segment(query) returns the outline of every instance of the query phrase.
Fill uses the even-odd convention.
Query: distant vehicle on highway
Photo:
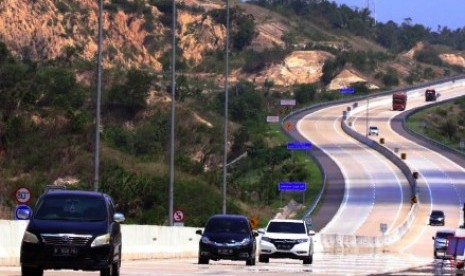
[[[284,258],[299,259],[303,261],[303,264],[312,264],[313,260],[313,242],[312,238],[315,233],[313,230],[309,230],[304,220],[291,220],[273,219],[267,225],[266,229],[260,229],[259,232],[262,236],[259,245],[259,262],[268,263],[270,258]]]
[[[379,130],[377,126],[370,126],[368,132],[369,135],[374,135],[378,136],[379,134]]]
[[[435,89],[432,89],[430,88],[425,90],[425,101],[436,101],[437,96],[436,93]]]
[[[432,225],[440,225],[444,226],[445,224],[445,215],[443,211],[441,210],[432,210],[431,215],[430,213],[429,224]]]
[[[210,259],[211,260],[217,261],[222,259],[231,260],[245,260],[247,266],[253,266],[256,262],[256,237],[259,234],[252,230],[250,222],[247,217],[240,215],[215,215],[210,217],[205,227],[204,231],[200,230],[195,231],[197,234],[202,236],[199,242],[199,247],[198,264],[209,264]]]
[[[404,92],[394,92],[392,98],[392,109],[394,110],[398,110],[402,111],[406,109],[407,101],[407,94]]]
[[[455,234],[455,230],[443,229],[445,230],[438,230],[435,235],[431,238],[434,240],[434,257],[437,258],[439,257],[439,253],[443,256],[445,256],[447,249],[448,242],[448,238],[453,237]]]
[[[42,276],[45,269],[66,269],[94,271],[99,270],[101,276],[120,276],[122,238],[121,234],[120,223],[124,221],[124,215],[116,213],[112,200],[108,195],[97,192],[69,190],[51,190],[44,193],[39,199],[32,214],[24,212],[17,215],[23,219],[31,219],[24,233],[21,245],[20,256],[21,272],[22,276]]]

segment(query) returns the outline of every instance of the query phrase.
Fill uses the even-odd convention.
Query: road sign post
[[[15,195],[16,202],[20,204],[26,204],[30,201],[31,197],[31,190],[26,187],[21,187],[16,190]]]
[[[184,226],[184,214],[182,210],[178,209],[173,212],[173,221],[174,221],[173,225],[176,226]]]

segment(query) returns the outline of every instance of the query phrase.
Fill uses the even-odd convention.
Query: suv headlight
[[[304,243],[308,242],[308,239],[298,239],[297,242],[300,243]]]
[[[94,247],[106,245],[110,244],[110,234],[108,233],[103,235],[102,235],[95,238],[91,245],[91,247]]]
[[[30,232],[26,231],[24,232],[26,233],[24,233],[22,241],[24,242],[36,244],[39,243],[39,240],[36,235]]]
[[[270,242],[270,238],[265,236],[263,236],[262,235],[261,240],[264,241]]]

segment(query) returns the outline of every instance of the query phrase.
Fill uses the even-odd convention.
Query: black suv
[[[239,215],[215,215],[210,217],[206,225],[203,234],[201,230],[197,230],[196,233],[202,236],[199,243],[199,249],[198,264],[208,264],[210,259],[217,261],[221,259],[234,260],[246,260],[246,265],[250,266],[255,265],[256,249],[256,241],[255,237],[259,234],[252,230],[250,222],[247,217]]]
[[[111,198],[105,194],[97,192],[69,190],[52,190],[45,193],[39,198],[32,214],[25,211],[18,214],[19,218],[30,219],[22,240],[20,255],[21,270],[23,276],[42,276],[44,269],[66,269],[95,271],[100,270],[100,276],[118,276],[121,263],[121,252],[122,240],[120,222],[124,221],[124,215],[115,212],[115,208]]]

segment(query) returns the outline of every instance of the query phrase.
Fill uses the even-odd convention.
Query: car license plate
[[[73,247],[55,247],[53,251],[55,256],[72,256],[77,255],[77,248]]]
[[[218,254],[225,255],[229,255],[233,254],[233,250],[231,249],[218,249]]]

